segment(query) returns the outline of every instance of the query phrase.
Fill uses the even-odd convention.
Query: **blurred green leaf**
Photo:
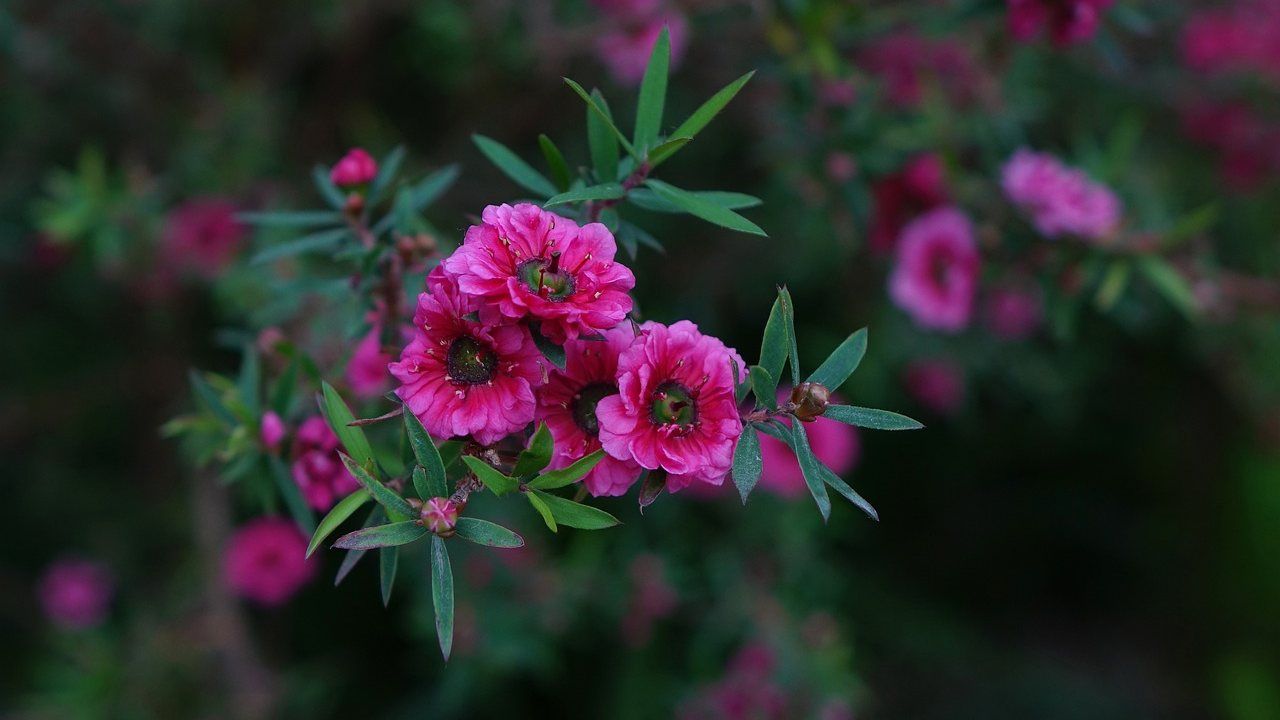
[[[353,550],[364,550],[401,545],[412,542],[426,535],[428,530],[414,521],[403,521],[357,530],[343,536],[334,543],[334,548]]]
[[[242,402],[252,418],[256,420],[261,416],[260,402],[261,380],[261,370],[257,352],[252,344],[246,344],[242,350],[242,360],[238,383],[239,395]]]
[[[387,511],[389,518],[395,520],[398,516],[406,518],[416,516],[416,512],[401,496],[374,477],[349,456],[340,452],[340,457],[343,463],[355,479],[368,490],[373,498]]]
[[[539,145],[551,173],[552,179],[557,188],[562,191],[569,190],[572,178],[568,166],[561,152],[551,139],[545,133],[538,136]]]
[[[627,193],[620,183],[610,182],[604,184],[572,190],[556,195],[545,202],[542,207],[547,208],[568,203],[577,203],[589,201],[608,200],[621,198]]]
[[[372,498],[366,489],[358,489],[337,503],[320,522],[312,535],[305,555],[309,558],[325,539],[330,535],[357,510]]]
[[[744,505],[760,478],[762,470],[762,458],[758,433],[749,423],[744,428],[735,446],[732,464],[732,477]]]
[[[864,356],[867,348],[867,328],[862,328],[852,334],[842,342],[808,379],[808,382],[820,384],[831,390],[836,390],[850,377],[857,368]]]
[[[217,419],[227,426],[232,427],[239,425],[239,421],[222,400],[218,393],[211,387],[203,374],[193,369],[188,372],[190,383],[197,398]]]
[[[645,184],[659,196],[694,216],[720,226],[746,233],[767,237],[766,233],[755,224],[735,212],[701,198],[695,193],[684,190],[655,179],[646,179]]]
[[[280,211],[276,212],[247,212],[237,213],[236,218],[241,222],[262,227],[313,227],[339,224],[343,222],[343,217],[340,212],[330,211]]]
[[[378,172],[371,184],[368,193],[367,206],[375,206],[384,199],[399,171],[405,156],[405,150],[403,146],[397,146],[385,156],[379,166]]]
[[[420,212],[437,200],[456,180],[460,173],[459,167],[455,164],[450,164],[424,177],[411,187],[412,206],[415,211]]]
[[[277,379],[271,395],[270,406],[279,416],[287,416],[292,405],[294,394],[296,388],[299,362],[295,359],[290,361]]]
[[[750,384],[758,404],[771,410],[777,410],[777,385],[776,381],[765,368],[758,365],[749,366],[748,372]]]
[[[380,586],[382,600],[385,608],[389,605],[397,573],[399,556],[399,547],[393,546],[384,546],[379,549],[380,571]]]
[[[553,342],[541,333],[540,323],[532,322],[528,326],[535,344],[545,358],[558,368],[563,370],[565,368],[566,360],[564,347]]]
[[[653,46],[641,83],[634,132],[634,145],[642,153],[646,153],[656,142],[660,132],[668,81],[668,68],[670,60],[670,39],[668,29],[664,26]]]
[[[443,540],[437,536],[432,536],[431,543],[432,595],[435,612],[435,624],[442,655],[447,663],[451,653],[454,619],[454,601],[453,578],[447,549]]]
[[[271,245],[261,250],[252,256],[250,264],[259,265],[289,257],[316,252],[332,252],[340,242],[350,236],[350,230],[345,227],[339,227],[310,234],[291,240]]]
[[[1188,318],[1194,320],[1200,311],[1192,289],[1183,276],[1172,265],[1162,258],[1154,255],[1148,255],[1137,259],[1137,267],[1161,295]]]
[[[317,527],[313,512],[303,496],[299,487],[290,474],[283,461],[277,456],[271,455],[268,459],[271,475],[288,511],[305,535],[310,535],[316,531]]]
[[[463,517],[458,519],[455,530],[458,536],[471,542],[492,547],[507,548],[516,548],[524,546],[524,540],[520,535],[506,528],[491,522],[475,518]]]
[[[762,201],[756,197],[742,193],[722,191],[697,191],[691,193],[703,200],[730,210],[754,207],[761,205]],[[650,189],[641,187],[628,192],[627,201],[649,211],[667,213],[684,213],[680,207],[658,195]]]
[[[556,188],[551,182],[504,145],[483,135],[475,134],[471,138],[483,154],[509,178],[519,185],[541,197],[550,197],[556,194]]]
[[[557,524],[587,530],[608,528],[619,524],[618,520],[610,514],[600,509],[578,503],[540,490],[534,489],[528,494],[537,496],[546,505]]]
[[[870,429],[887,430],[910,430],[924,428],[923,424],[906,416],[888,411],[847,405],[831,404],[824,410],[823,417],[831,419],[847,424]]]
[[[553,446],[553,438],[545,422],[540,422],[525,449],[520,452],[512,472],[512,476],[519,479],[524,479],[536,474],[549,464],[552,456]]]
[[[544,473],[531,481],[529,487],[541,490],[547,490],[554,489],[568,485],[579,480],[592,470],[604,457],[604,450],[598,450],[577,460],[565,468]]]
[[[406,432],[412,452],[418,464],[425,472],[425,481],[421,486],[416,473],[413,478],[415,489],[422,499],[447,496],[448,492],[445,465],[438,449],[417,417],[405,405],[404,420]]]
[[[1132,267],[1127,258],[1118,258],[1110,264],[1094,297],[1096,307],[1100,310],[1105,312],[1111,309],[1122,295],[1128,283]]]
[[[467,466],[485,486],[497,495],[502,495],[514,491],[518,486],[517,481],[505,475],[478,457],[465,455],[461,458]]]
[[[318,164],[313,167],[312,174],[313,183],[320,194],[331,207],[340,211],[345,207],[346,197],[330,178],[330,169]]]

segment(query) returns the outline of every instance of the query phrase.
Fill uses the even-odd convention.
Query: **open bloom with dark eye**
[[[553,469],[562,468],[600,448],[599,423],[596,412],[597,404],[604,398],[619,393],[616,377],[619,355],[630,347],[635,337],[631,324],[625,323],[602,333],[604,341],[572,340],[565,343],[566,369],[553,371],[547,385],[539,390],[537,418],[546,422],[554,440]],[[605,456],[583,479],[583,484],[593,496],[622,496],[638,477],[641,467],[632,460]]]
[[[442,265],[456,280],[462,292],[490,301],[501,315],[513,319],[528,317],[542,321],[542,333],[557,343],[614,327],[633,309],[628,291],[636,284],[631,270],[615,261],[616,242],[604,224],[592,223],[580,228],[572,221],[530,204],[487,206],[482,214],[483,224],[469,227],[463,244]]]
[[[681,321],[667,327],[650,321],[642,326],[642,335],[618,358],[618,394],[605,397],[596,405],[600,443],[610,456],[669,473],[666,489],[675,492],[697,481],[719,486],[731,467],[733,448],[743,429],[734,393],[734,363],[740,376],[745,376],[745,364],[737,352],[716,338],[701,334],[693,322]]]
[[[527,425],[533,419],[535,406],[533,389],[545,381],[544,361],[527,329],[515,324],[497,324],[468,319],[479,307],[475,300],[464,295],[440,266],[427,275],[428,292],[420,294],[414,320],[414,338],[389,369],[400,385],[395,391],[431,435],[442,438],[470,435],[480,443],[488,445]]]
[[[930,212],[909,224],[902,233],[897,252],[896,265],[890,278],[889,289],[891,298],[921,326],[948,332],[959,332],[970,322],[977,286],[980,260],[970,221],[963,213],[952,207],[943,207]]]

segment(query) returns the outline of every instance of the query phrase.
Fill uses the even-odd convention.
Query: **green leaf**
[[[530,331],[536,346],[541,352],[545,358],[558,368],[564,370],[566,361],[565,349],[561,346],[553,342],[542,334],[539,323],[531,322],[529,326]]]
[[[545,422],[541,422],[537,427],[526,448],[520,452],[512,472],[513,477],[523,479],[533,476],[547,466],[550,462],[553,449],[553,438]]]
[[[371,499],[369,492],[363,488],[355,491],[337,503],[320,522],[312,536],[305,555],[309,558],[325,539],[330,535],[358,509]]]
[[[607,103],[598,90],[592,92],[592,97],[603,114],[603,118],[589,105],[587,109],[587,129],[589,149],[593,168],[600,181],[617,180],[619,163],[618,152],[619,148],[618,141],[607,122],[612,118]]]
[[[311,534],[316,531],[316,524],[313,512],[303,496],[299,487],[293,479],[281,459],[274,455],[269,457],[268,461],[273,479],[288,511],[304,534]]]
[[[379,549],[381,594],[384,607],[389,606],[391,596],[398,568],[399,552],[399,547],[388,547],[384,546]]]
[[[345,207],[346,195],[330,180],[330,169],[318,164],[313,167],[312,175],[313,183],[320,194],[330,206],[337,210],[341,210]]]
[[[322,390],[320,407],[331,428],[347,452],[362,466],[372,468],[376,465],[375,456],[361,427],[349,425],[355,419],[348,406],[334,388],[326,382],[322,382]]]
[[[752,222],[735,212],[701,198],[695,193],[684,190],[655,179],[650,178],[645,181],[646,186],[654,190],[657,195],[670,202],[688,213],[713,224],[741,232],[767,237],[766,233]]]
[[[480,479],[483,484],[497,495],[503,495],[516,489],[519,485],[515,480],[505,475],[478,457],[465,455],[461,458],[471,471]]]
[[[558,525],[562,525],[587,530],[608,528],[619,524],[618,520],[610,514],[600,509],[585,505],[539,490],[534,489],[528,494],[536,496],[545,504]]]
[[[378,480],[346,454],[340,452],[339,455],[347,469],[370,493],[374,500],[385,508],[390,518],[394,520],[399,516],[404,518],[413,517],[417,514],[413,509],[401,496]]]
[[[354,568],[359,561],[368,551],[362,550],[352,550],[346,552],[337,572],[335,573],[334,586],[337,587]],[[386,518],[382,507],[375,504],[361,527],[366,528],[382,523]]]
[[[258,356],[252,344],[245,344],[242,353],[242,361],[238,384],[240,398],[251,417],[256,420],[261,416],[260,399],[261,371]]]
[[[586,92],[579,84],[568,78],[562,78],[587,104],[592,113],[603,123],[622,146],[637,163],[642,161],[635,148],[620,131],[607,111],[598,104],[593,97]]]
[[[1166,300],[1190,319],[1195,319],[1199,312],[1199,308],[1193,292],[1186,280],[1172,265],[1159,256],[1147,255],[1138,259],[1137,266],[1147,279]]]
[[[345,238],[350,234],[349,228],[341,227],[321,231],[298,238],[269,246],[252,256],[250,265],[259,265],[297,255],[321,251],[330,252]]]
[[[667,140],[652,149],[649,153],[649,161],[651,165],[666,160],[677,152],[693,138],[686,137],[675,137]]]
[[[483,135],[476,134],[472,136],[473,141],[484,155],[508,177],[522,187],[542,197],[550,197],[556,194],[556,188],[551,182],[504,145]]]
[[[758,404],[771,410],[777,410],[777,385],[776,381],[765,368],[755,364],[748,369],[749,382]]]
[[[237,220],[244,223],[261,227],[287,227],[291,228],[310,227],[315,227],[338,224],[344,220],[341,213],[333,211],[280,211],[278,212],[245,212],[236,214]]]
[[[849,378],[859,365],[865,354],[867,346],[867,328],[862,328],[847,337],[810,376],[807,382],[818,383],[831,390],[837,389]]]
[[[638,494],[638,504],[641,513],[656,501],[666,487],[668,476],[667,472],[660,470],[644,470],[641,474],[642,479],[640,492]]]
[[[542,134],[538,136],[539,145],[557,188],[562,191],[566,190],[570,187],[571,179],[571,174],[567,164],[559,149],[547,135]]]
[[[878,513],[875,509],[867,500],[854,490],[841,478],[830,469],[820,465],[824,481],[875,521],[879,521]]]
[[[442,497],[448,495],[445,465],[438,449],[418,418],[406,407],[404,413],[404,420],[407,436],[415,459],[425,472],[425,481],[420,487],[417,474],[413,476],[415,488],[421,498]]]
[[[189,370],[189,377],[190,383],[197,398],[215,417],[225,425],[233,427],[238,425],[239,421],[222,400],[218,393],[210,386],[204,375],[194,370]]]
[[[541,490],[549,490],[565,486],[577,481],[583,477],[595,467],[604,457],[604,450],[598,450],[579,459],[565,468],[548,472],[536,478],[529,483],[529,487]]]
[[[411,187],[411,207],[416,212],[420,212],[441,196],[456,180],[461,172],[456,164],[451,164],[426,176]]]
[[[276,382],[271,395],[270,406],[278,415],[284,416],[288,415],[293,399],[296,388],[299,362],[295,359],[288,364]]]
[[[567,203],[576,203],[601,200],[611,200],[621,198],[627,193],[620,183],[610,182],[604,184],[572,190],[556,195],[545,202],[542,207],[546,208]]]
[[[793,387],[800,384],[800,366],[798,356],[798,346],[794,318],[794,305],[787,286],[782,286],[779,290],[780,297],[782,298],[787,309],[782,318],[786,326],[786,335],[788,342],[789,361]]]
[[[784,295],[780,287],[778,296],[773,305],[764,330],[760,355],[760,366],[768,372],[770,377],[776,379],[780,378],[788,357],[791,341],[788,331],[790,323],[788,316],[793,312],[788,294]]]
[[[634,146],[643,153],[647,152],[656,142],[660,132],[668,81],[668,68],[670,60],[670,40],[668,28],[663,27],[652,49],[641,83],[634,132]]]
[[[378,172],[369,188],[367,206],[373,206],[380,202],[385,196],[398,173],[405,157],[405,150],[403,146],[397,146],[385,156],[379,166]]]
[[[824,522],[829,519],[831,504],[825,486],[822,471],[823,466],[814,455],[810,446],[803,422],[795,421],[791,425],[794,450],[806,484],[817,505]]]
[[[525,494],[532,507],[537,511],[544,521],[547,526],[553,533],[558,532],[558,526],[547,504],[538,496],[531,492]]]
[[[506,528],[491,522],[475,518],[463,517],[458,519],[455,529],[458,536],[471,542],[492,547],[507,548],[516,548],[524,546],[524,540],[520,535]]]
[[[1098,309],[1105,312],[1111,309],[1122,295],[1127,285],[1131,272],[1132,266],[1128,260],[1123,258],[1117,258],[1110,264],[1094,297],[1095,303]]]
[[[334,544],[334,548],[353,550],[363,550],[407,544],[424,536],[429,531],[415,521],[403,521],[357,530],[341,537]]]
[[[823,416],[843,423],[869,429],[888,430],[911,430],[923,428],[923,424],[911,418],[889,411],[854,406],[831,404],[825,409]]]
[[[740,77],[716,93],[696,110],[679,126],[671,133],[671,137],[685,137],[694,138],[736,95],[741,89],[754,75],[753,71]],[[650,163],[655,167],[661,160]]]
[[[694,191],[692,194],[713,204],[732,210],[759,206],[763,203],[759,198],[742,193],[722,191]],[[627,200],[641,208],[654,212],[671,213],[680,213],[684,212],[681,208],[659,196],[651,190],[642,187],[633,189],[627,194]]]
[[[432,595],[435,612],[435,623],[440,646],[444,660],[448,661],[451,651],[453,636],[454,614],[454,599],[453,578],[447,549],[443,540],[438,536],[433,536],[431,541]]]
[[[733,359],[729,359],[729,363],[733,379],[735,393],[735,402],[741,404],[745,399],[748,393],[751,389],[751,383],[748,381],[743,381],[738,363]]]
[[[759,480],[762,472],[762,458],[758,433],[752,425],[745,425],[735,447],[732,464],[732,477],[744,504]]]

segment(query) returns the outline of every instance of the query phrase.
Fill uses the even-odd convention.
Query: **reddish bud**
[[[822,415],[830,400],[830,390],[819,383],[804,382],[792,390],[790,401],[793,408],[792,412],[797,419],[806,422],[810,422]]]
[[[420,523],[431,532],[443,538],[447,538],[453,535],[460,511],[459,505],[450,499],[442,497],[434,497],[424,501],[420,509]]]
[[[376,177],[378,170],[377,163],[371,155],[361,148],[353,148],[332,167],[330,174],[331,181],[340,188],[347,189],[368,184]]]

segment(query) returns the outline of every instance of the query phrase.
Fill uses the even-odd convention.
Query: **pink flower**
[[[948,202],[949,196],[943,159],[935,153],[924,153],[914,157],[905,164],[900,172],[883,178],[873,188],[875,206],[872,224],[869,234],[870,246],[874,252],[886,253],[894,249],[903,226],[915,215]]]
[[[628,292],[636,282],[631,270],[614,260],[617,248],[613,236],[603,224],[594,222],[580,228],[574,222],[531,204],[487,206],[482,215],[483,224],[468,228],[463,245],[442,263],[445,271],[454,277],[461,292],[492,304],[501,315],[514,320],[528,317],[542,322],[542,333],[557,343],[613,327],[625,319],[633,305]]]
[[[1112,4],[1112,0],[1008,0],[1008,20],[1010,32],[1016,40],[1026,42],[1034,40],[1046,26],[1053,43],[1063,46],[1084,41],[1093,37],[1100,23],[1103,12]]]
[[[214,277],[230,263],[241,246],[245,233],[244,228],[235,217],[236,208],[229,200],[216,197],[205,197],[187,201],[168,214],[163,231],[161,255],[167,265],[190,271],[207,278]]]
[[[670,67],[673,71],[682,60],[687,45],[688,35],[687,22],[683,15],[675,12],[666,12],[639,19],[632,19],[598,37],[595,46],[596,54],[619,85],[633,86],[640,83],[653,49],[664,27],[668,29],[670,41]]]
[[[361,186],[369,183],[377,176],[378,166],[374,158],[362,148],[353,148],[333,166],[330,172],[330,179],[338,187],[344,189]]]
[[[773,679],[776,663],[776,656],[772,649],[760,643],[752,643],[743,647],[728,663],[725,676],[719,681],[702,689],[696,696],[682,705],[676,717],[682,720],[778,720],[798,716],[788,709],[789,701],[786,692]]]
[[[1119,224],[1121,212],[1120,201],[1110,189],[1091,180],[1081,171],[1064,165],[1052,155],[1020,149],[1007,161],[1002,171],[1001,183],[1007,198],[1030,216],[1035,227],[1045,237],[1054,238],[1064,234],[1076,235],[1088,239],[1104,239],[1115,232]]]
[[[278,414],[273,411],[268,411],[262,416],[260,424],[260,440],[263,446],[273,452],[277,450],[286,433],[284,423]]]
[[[305,556],[307,540],[292,522],[278,517],[262,517],[245,524],[232,536],[224,555],[224,579],[236,594],[265,606],[278,606],[284,603],[312,578],[317,569],[316,564],[307,561]]]
[[[1246,0],[1229,6],[1199,11],[1190,17],[1182,32],[1181,49],[1184,63],[1194,70],[1209,73],[1236,72],[1254,72],[1264,75],[1273,81],[1280,77],[1280,5],[1272,0]]]
[[[904,379],[908,392],[923,406],[940,415],[951,415],[958,411],[963,403],[965,395],[965,386],[962,371],[955,365],[945,360],[924,360],[911,363],[904,370]]]
[[[420,518],[424,527],[432,533],[446,537],[452,536],[459,516],[459,506],[451,499],[443,497],[434,497],[424,501],[420,513]]]
[[[359,483],[350,475],[338,455],[339,441],[325,420],[319,416],[311,416],[299,426],[293,442],[291,473],[308,504],[316,510],[328,510],[338,500],[360,488]]]
[[[987,295],[985,305],[985,318],[988,329],[998,338],[1010,341],[1024,340],[1034,334],[1043,321],[1043,307],[1040,293],[1037,288],[1023,284],[1017,284],[994,288]]]
[[[392,355],[383,351],[381,341],[381,325],[376,323],[357,345],[347,366],[345,376],[348,385],[357,396],[363,398],[371,398],[381,395],[389,384],[390,376],[387,366],[395,359]]]
[[[477,298],[464,294],[440,265],[427,276],[427,292],[420,294],[414,318],[414,336],[389,371],[401,385],[394,391],[434,437],[449,438],[470,435],[480,443],[488,445],[527,425],[534,418],[535,404],[533,389],[545,382],[545,363],[528,330],[521,325],[492,323],[467,317],[481,309]]]
[[[969,219],[955,207],[944,207],[932,211],[909,224],[903,231],[889,285],[890,297],[921,326],[948,332],[956,332],[966,327],[970,320],[976,291],[980,260]]]
[[[716,338],[703,335],[691,321],[680,321],[668,327],[651,321],[642,325],[642,334],[618,359],[618,394],[605,397],[596,405],[600,441],[607,454],[622,460],[632,460],[650,470],[661,469],[669,473],[666,488],[673,493],[696,482],[720,485],[730,468],[734,445],[743,430],[735,399],[731,363],[737,363],[739,377],[745,377],[745,365],[738,353]]]
[[[857,462],[860,451],[860,443],[857,431],[854,427],[822,417],[804,425],[809,442],[817,458],[839,475],[843,475],[851,470]],[[761,433],[760,440],[763,468],[759,483],[760,487],[781,497],[791,499],[807,496],[808,490],[799,464],[790,448],[781,441]],[[779,391],[778,397],[780,401],[790,396],[789,391]],[[840,402],[834,396],[831,402]],[[792,421],[784,420],[787,425]]]
[[[952,103],[966,103],[972,96],[976,71],[972,56],[965,47],[956,42],[927,39],[913,32],[901,32],[876,39],[859,54],[858,62],[881,82],[885,98],[890,105],[901,108],[915,107],[924,100],[926,87],[935,82]]]
[[[55,562],[47,568],[39,584],[38,595],[44,613],[53,624],[64,630],[87,629],[101,624],[106,618],[114,591],[112,579],[106,568],[96,562],[80,559],[64,559]]]
[[[628,322],[603,332],[604,341],[572,340],[565,342],[566,366],[564,370],[553,369],[549,381],[538,393],[537,419],[546,422],[554,440],[553,468],[562,468],[600,448],[597,403],[605,397],[618,394],[617,372],[619,355],[630,347],[634,339],[633,330]],[[638,477],[641,467],[631,459],[620,459],[606,455],[583,479],[583,484],[593,496],[619,496],[625,494]]]

